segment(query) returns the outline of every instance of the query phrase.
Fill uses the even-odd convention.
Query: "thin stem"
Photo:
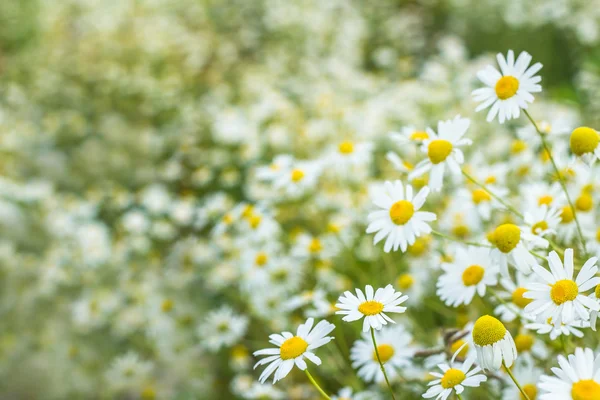
[[[389,389],[393,400],[396,400],[392,387],[390,383],[386,372],[383,364],[381,361],[376,341],[374,329],[371,326],[371,335],[377,359],[380,365],[380,368],[384,376],[384,377]]]
[[[547,259],[538,253],[532,250],[529,250],[530,254],[534,255],[534,256],[539,258],[540,259],[545,260]]]
[[[506,371],[521,393],[524,399],[526,400],[530,400],[529,396],[527,394],[520,385],[514,376],[511,371],[506,365],[503,360],[503,365]]]
[[[437,231],[433,230],[432,230],[431,234],[453,241],[463,243],[469,245],[481,247],[491,248],[492,246],[480,243],[462,240],[462,239],[452,237]]]
[[[462,396],[460,394],[456,393],[458,400],[463,400]]]
[[[516,209],[512,206],[507,203],[500,197],[488,189],[485,185],[480,183],[474,178],[466,172],[463,170],[461,170],[463,175],[469,180],[477,186],[478,186],[489,194],[502,204],[505,207],[516,215],[518,216],[522,219],[524,218],[522,214]]]
[[[503,305],[507,308],[509,309],[520,317],[522,317],[522,315],[520,311],[513,304],[509,304],[496,293],[496,291],[491,288],[488,288],[489,292]]]
[[[587,254],[586,242],[583,235],[579,221],[577,217],[576,210],[571,199],[566,187],[566,184],[563,178],[553,157],[550,149],[543,134],[527,110],[523,110],[525,114],[534,127],[540,137],[543,147],[547,154],[550,160],[559,182],[566,196],[568,203],[571,208],[576,225],[578,233],[578,235],[582,245],[584,253]]]
[[[308,370],[309,369],[306,369],[304,370],[309,380],[313,385],[320,393],[323,397],[329,400],[331,400],[331,399],[317,383],[312,376]]]

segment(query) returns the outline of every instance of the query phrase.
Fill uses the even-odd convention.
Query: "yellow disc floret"
[[[528,290],[522,287],[519,287],[513,291],[512,296],[512,302],[519,307],[523,309],[523,308],[533,301],[533,299],[524,298],[523,295]]]
[[[595,290],[594,294],[595,293],[596,298],[600,298],[600,284],[596,286]]]
[[[462,275],[462,280],[465,286],[473,286],[478,284],[483,278],[485,270],[479,265],[471,265],[465,269]]]
[[[371,300],[372,301],[367,301],[360,304],[358,308],[358,311],[367,316],[377,315],[378,314],[382,312],[384,308],[383,304],[377,301]]]
[[[581,380],[573,384],[571,392],[571,396],[573,400],[596,400],[600,399],[600,384],[591,379],[587,379],[585,380]]]
[[[453,368],[451,368],[446,371],[441,380],[441,386],[445,389],[453,388],[458,385],[464,381],[466,377],[463,371]]]
[[[586,212],[591,210],[593,206],[593,200],[591,195],[587,193],[584,193],[576,199],[575,206],[579,212],[580,211]]]
[[[491,200],[491,198],[490,194],[486,191],[482,189],[477,189],[472,192],[472,200],[475,204],[479,204],[482,202]]]
[[[393,356],[395,351],[394,350],[394,349],[391,345],[387,344],[377,345],[377,352],[378,352],[381,363],[385,363],[390,360]],[[374,350],[373,355],[373,360],[378,362],[377,358],[377,354]]]
[[[518,334],[514,339],[516,348],[518,352],[525,352],[530,351],[532,347],[534,342],[534,338],[532,335],[526,334]]]
[[[556,305],[560,305],[569,301],[573,301],[577,297],[578,293],[578,287],[576,283],[572,280],[568,279],[558,281],[551,286],[550,295],[551,298]]]
[[[527,149],[527,144],[525,141],[521,140],[516,140],[512,142],[510,150],[512,154],[517,154],[522,152]]]
[[[504,253],[508,253],[514,249],[518,245],[520,238],[521,233],[519,227],[513,224],[504,224],[497,227],[494,233],[494,243],[499,250]]]
[[[428,249],[431,238],[430,236],[423,236],[421,237],[416,239],[414,243],[415,244],[409,245],[407,250],[410,255],[415,256],[420,256],[424,254]]]
[[[544,205],[548,205],[549,207],[553,201],[553,197],[550,195],[544,195],[538,198],[538,204],[539,206]]]
[[[343,141],[345,142],[340,143],[338,147],[340,153],[345,154],[350,154],[354,152],[354,146],[352,142],[348,141]]]
[[[547,222],[542,220],[536,223],[532,226],[531,231],[533,234],[537,234],[544,231],[548,229],[548,225]]]
[[[291,173],[291,179],[293,182],[297,182],[301,181],[304,177],[304,175],[305,175],[303,171],[299,169],[293,169]]]
[[[537,396],[537,387],[533,384],[527,384],[522,386],[523,390],[530,400],[536,400]],[[526,400],[525,396],[522,395],[524,394],[520,394],[520,400]]]
[[[309,252],[315,254],[315,253],[319,253],[323,248],[321,241],[317,238],[313,238],[310,243],[309,246]]]
[[[428,139],[429,137],[428,133],[424,131],[415,131],[410,135],[410,139],[414,141],[420,141]]]
[[[484,346],[491,345],[498,342],[504,338],[507,331],[503,324],[497,319],[489,315],[484,315],[478,319],[474,325],[472,332],[472,335],[474,343],[480,346]]]
[[[264,252],[258,252],[255,258],[255,264],[258,266],[263,266],[267,263],[268,259],[268,257],[266,253]]]
[[[308,344],[305,340],[297,336],[292,337],[292,338],[285,340],[282,344],[280,348],[280,356],[282,360],[294,359],[300,356],[307,350]]]
[[[411,288],[414,284],[414,278],[409,274],[402,274],[398,279],[398,285],[400,289],[406,290]]]
[[[389,214],[392,221],[397,225],[403,225],[407,223],[412,217],[414,213],[414,207],[412,203],[408,201],[404,200],[400,200],[393,204],[389,210]]]
[[[441,139],[437,139],[430,142],[428,149],[428,156],[433,164],[438,164],[446,160],[446,159],[450,154],[453,148],[452,143],[446,140]]]
[[[561,213],[561,223],[566,224],[571,222],[574,220],[574,216],[573,209],[568,205],[567,205],[562,208]]]
[[[451,344],[450,351],[453,354],[457,352],[465,343],[465,341],[461,339],[460,339]],[[457,356],[463,358],[465,358],[467,355],[469,347],[470,346],[466,345],[460,351]]]
[[[591,128],[587,127],[579,127],[574,130],[571,135],[570,140],[570,146],[571,150],[575,155],[580,156],[587,153],[592,153],[597,147],[600,141],[598,134],[598,132]]]
[[[504,76],[498,80],[496,84],[495,89],[496,94],[499,99],[504,100],[508,99],[514,96],[517,92],[519,88],[519,80],[512,76]]]

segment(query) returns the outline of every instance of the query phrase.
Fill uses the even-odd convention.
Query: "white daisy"
[[[548,207],[545,203],[540,206],[531,206],[526,209],[523,215],[525,224],[530,229],[532,234],[542,237],[556,233],[556,230],[561,220],[560,216],[561,212],[559,209],[552,207]]]
[[[551,318],[544,320],[540,318],[538,322],[527,323],[524,328],[536,331],[540,335],[544,335],[549,334],[550,339],[554,340],[562,335],[567,336],[573,335],[579,338],[584,337],[584,333],[579,329],[591,327],[588,321],[580,320],[573,320],[569,322],[563,322],[559,325],[553,323]]]
[[[343,321],[350,322],[358,320],[364,317],[363,326],[363,332],[367,332],[371,328],[378,330],[389,322],[396,323],[384,313],[405,313],[406,307],[399,306],[409,298],[400,292],[396,292],[392,285],[388,285],[384,288],[380,288],[375,291],[371,285],[366,285],[364,294],[360,289],[356,288],[356,296],[349,291],[344,292],[342,296],[339,297],[338,302],[335,306],[340,310],[335,313],[343,315]]]
[[[518,379],[523,390],[528,396],[530,400],[536,400],[538,391],[537,385],[542,372],[539,368],[535,368],[531,363],[519,364],[513,369],[513,373]],[[507,385],[502,392],[502,400],[510,400],[523,399],[523,397],[516,385]]]
[[[413,125],[402,128],[400,132],[390,132],[389,134],[391,139],[402,148],[409,143],[421,143],[425,140],[429,139],[429,135],[428,131],[424,130],[419,130],[415,127]]]
[[[494,314],[499,315],[501,320],[504,322],[511,322],[523,314],[523,308],[533,301],[522,296],[528,290],[524,287],[529,283],[532,282],[532,275],[525,275],[517,271],[516,276],[516,283],[509,278],[504,278],[500,279],[500,283],[505,290],[497,293],[498,297],[505,301],[494,308]]]
[[[372,212],[368,215],[369,224],[365,233],[372,233],[377,232],[374,238],[374,244],[387,237],[384,247],[384,252],[396,251],[399,247],[403,253],[409,245],[412,245],[417,237],[431,232],[431,227],[426,223],[436,220],[436,214],[429,212],[418,211],[423,205],[429,193],[429,188],[422,188],[413,199],[413,189],[411,185],[403,186],[402,182],[398,181],[392,182],[386,181],[382,190],[377,190],[373,197],[373,202],[380,210]]]
[[[539,387],[541,392],[539,398],[541,400],[594,400],[600,398],[600,355],[595,356],[592,350],[588,348],[585,349],[577,348],[574,354],[570,354],[566,359],[563,355],[558,355],[558,363],[560,367],[555,367],[551,369],[555,376],[549,376],[543,375],[540,380]]]
[[[454,260],[450,263],[442,263],[440,267],[444,270],[444,274],[439,277],[437,284],[437,295],[449,306],[457,307],[462,304],[466,305],[470,304],[476,292],[481,297],[485,295],[486,290],[486,286],[493,286],[497,284],[497,276],[499,271],[497,265],[492,263],[489,257],[489,250],[485,248],[473,247],[459,247],[455,254]]]
[[[259,382],[264,383],[274,371],[273,383],[274,383],[286,377],[295,364],[301,371],[306,369],[307,365],[304,359],[305,357],[317,365],[321,365],[321,360],[312,351],[330,342],[334,338],[328,335],[336,326],[324,320],[319,322],[313,329],[314,318],[308,318],[306,322],[298,327],[295,337],[291,332],[283,332],[280,334],[273,334],[269,336],[269,342],[278,347],[265,349],[254,352],[254,356],[265,355],[268,357],[262,359],[255,364],[254,368],[264,364],[269,364],[259,377]]]
[[[437,133],[428,128],[429,138],[423,141],[422,150],[427,153],[427,158],[417,164],[414,169],[409,175],[410,180],[422,175],[431,170],[428,185],[431,190],[440,190],[442,187],[446,164],[452,173],[457,176],[461,175],[461,169],[460,165],[464,163],[464,155],[458,146],[470,145],[472,141],[463,137],[467,130],[471,120],[457,116],[453,120],[439,121]]]
[[[570,148],[573,154],[582,158],[587,163],[591,163],[600,157],[600,135],[596,130],[588,127],[578,127],[571,133],[570,140]]]
[[[593,330],[596,331],[596,326],[598,315],[600,312],[598,311],[592,310],[590,313],[590,325]],[[588,297],[592,300],[598,303],[600,303],[600,285],[596,285],[594,292],[591,293]]]
[[[563,322],[567,323],[577,318],[587,321],[590,317],[589,310],[600,310],[600,305],[582,293],[600,284],[600,277],[594,277],[598,270],[596,257],[590,258],[583,266],[578,274],[577,279],[573,281],[573,249],[566,249],[564,255],[564,266],[556,252],[552,251],[547,258],[550,268],[550,272],[538,265],[534,266],[533,270],[537,277],[537,282],[527,285],[528,291],[522,296],[534,300],[525,307],[525,312],[538,316],[544,321],[551,317],[553,325],[559,325]]]
[[[535,257],[529,252],[530,248],[545,248],[549,245],[548,241],[525,230],[513,224],[508,223],[498,226],[488,238],[491,240],[495,247],[490,253],[490,257],[500,266],[500,270],[504,277],[508,277],[508,265],[509,261],[515,265],[519,271],[526,274],[530,273],[532,267],[537,264]]]
[[[484,315],[475,322],[472,332],[473,343],[477,353],[477,358],[480,365],[484,370],[499,370],[503,364],[507,367],[510,367],[517,356],[517,352],[515,343],[510,333],[498,319],[488,315]]]
[[[410,366],[414,351],[410,346],[412,339],[411,335],[400,325],[397,326],[385,328],[375,333],[376,342],[380,360],[383,364],[389,379],[392,380],[399,374],[397,370]],[[357,375],[366,382],[375,382],[379,383],[384,381],[384,377],[374,349],[372,339],[369,333],[364,332],[360,340],[355,341],[351,349],[350,359],[352,360],[352,367],[358,369]]]
[[[224,306],[219,309],[209,313],[199,326],[197,331],[203,346],[214,352],[225,346],[231,346],[241,339],[246,332],[248,321],[246,316],[235,314],[231,308]]]
[[[482,368],[476,367],[471,370],[475,359],[474,357],[468,357],[463,364],[456,368],[452,365],[458,353],[458,352],[453,355],[450,365],[443,363],[438,365],[444,374],[430,372],[436,379],[428,383],[429,389],[421,396],[424,398],[436,398],[436,400],[446,400],[454,392],[460,394],[464,391],[465,387],[479,387],[479,385],[488,379],[485,375],[480,373]]]
[[[497,59],[501,72],[490,65],[477,73],[478,77],[487,87],[477,89],[472,92],[475,101],[481,102],[475,110],[480,111],[491,106],[490,110],[487,115],[487,122],[491,121],[498,115],[500,124],[507,120],[519,117],[521,109],[527,109],[528,104],[534,101],[533,93],[542,92],[542,87],[538,84],[541,80],[540,76],[535,75],[542,67],[541,62],[529,67],[532,57],[526,52],[521,52],[515,63],[514,52],[509,49],[506,61],[502,54],[497,54]]]

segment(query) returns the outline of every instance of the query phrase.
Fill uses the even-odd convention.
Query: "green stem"
[[[453,241],[463,243],[467,245],[482,247],[490,248],[493,247],[485,244],[475,242],[467,241],[457,238],[452,237],[437,231],[433,230],[432,230],[431,234]]]
[[[510,370],[503,361],[503,365],[506,371],[521,393],[524,399],[526,400],[530,400],[529,396],[527,394],[520,385]]]
[[[383,364],[381,361],[375,337],[375,333],[373,328],[371,326],[371,335],[377,359],[380,365],[380,368],[384,376],[386,382],[391,394],[393,400],[396,400],[392,387],[390,383],[386,372]]]
[[[566,184],[563,178],[553,157],[550,149],[543,134],[538,127],[536,123],[528,112],[527,110],[523,110],[525,114],[529,120],[533,125],[536,131],[540,137],[542,145],[548,156],[550,160],[559,182],[566,196],[568,203],[571,208],[576,225],[578,233],[579,238],[585,254],[587,254],[587,249],[586,244],[576,212],[575,208],[569,194],[567,190]]]
[[[309,369],[305,369],[305,372],[309,380],[313,385],[320,393],[323,397],[329,400],[331,400],[331,399],[317,383],[312,376],[308,370]]]
[[[462,396],[460,394],[456,393],[458,400],[463,400]]]
[[[473,183],[478,186],[489,194],[502,204],[505,207],[516,215],[520,217],[522,219],[524,218],[522,214],[516,209],[512,206],[507,203],[500,197],[488,189],[485,185],[480,183],[474,178],[462,169],[462,174],[469,180]]]
[[[520,311],[513,304],[509,304],[496,293],[496,291],[491,288],[488,288],[489,292],[503,305],[519,316],[522,319],[522,315]]]

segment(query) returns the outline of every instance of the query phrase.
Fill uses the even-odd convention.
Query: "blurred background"
[[[376,142],[376,162],[343,189],[326,180],[316,188],[320,195],[277,207],[277,225],[268,240],[285,242],[285,232],[326,230],[319,223],[339,215],[355,229],[356,261],[366,266],[375,263],[370,236],[361,241],[366,214],[359,210],[367,189],[360,179],[380,178],[391,171],[385,160],[385,134],[408,124],[431,125],[460,113],[471,118],[482,143],[489,143],[506,128],[484,123],[485,115],[474,114],[470,91],[477,86],[475,73],[499,52],[528,50],[543,66],[543,112],[585,115],[586,125],[598,126],[600,115],[600,0],[374,0],[5,0],[0,2],[0,373],[0,399],[202,399],[259,398],[251,352],[268,346],[267,333],[292,327],[302,313],[278,309],[278,303],[245,292],[240,275],[240,237],[220,236],[219,223],[237,205],[268,200],[271,195],[254,177],[257,166],[268,165],[277,154],[291,154],[299,159],[313,158],[341,138]],[[334,271],[326,279],[310,268],[302,277],[296,276],[278,298],[300,296],[324,279],[329,301],[354,278]],[[312,393],[288,380],[261,398],[311,398]],[[339,260],[339,250],[316,260],[295,263],[324,271]],[[423,331],[445,321],[430,310],[422,317]],[[219,339],[233,326],[239,327],[230,341]],[[339,388],[322,368],[326,387]],[[228,318],[225,306],[232,308],[236,316]]]

